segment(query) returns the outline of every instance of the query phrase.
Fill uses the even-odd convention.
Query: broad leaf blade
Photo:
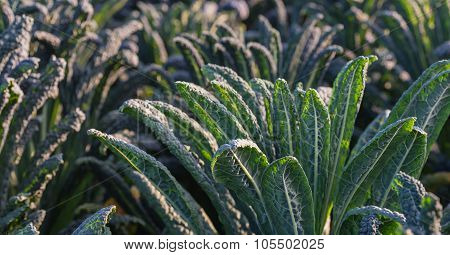
[[[219,100],[238,120],[246,131],[250,136],[257,144],[261,145],[262,141],[262,136],[260,127],[254,114],[253,113],[236,90],[233,89],[227,82],[223,81],[214,80],[210,82],[216,96]]]
[[[187,221],[179,214],[177,209],[173,207],[169,199],[162,193],[160,189],[147,178],[139,172],[128,169],[125,170],[125,175],[132,180],[140,192],[144,200],[146,200],[152,207],[152,208],[161,219],[164,223],[167,228],[168,233],[173,234],[193,234],[193,232]]]
[[[334,217],[333,228],[333,233],[338,233],[342,223],[345,213],[350,209],[361,206],[365,201],[372,184],[384,169],[388,158],[397,150],[400,143],[412,131],[414,123],[414,118],[409,118],[403,120],[397,121],[378,133],[347,165],[341,178],[339,178],[339,190],[337,194],[336,201],[333,212]]]
[[[247,46],[250,51],[251,51],[257,67],[258,67],[259,75],[262,78],[268,80],[273,80],[276,78],[277,68],[276,63],[273,57],[268,49],[264,46],[258,43],[254,42],[250,42]]]
[[[271,229],[271,225],[267,216],[264,205],[260,187],[263,171],[269,165],[266,157],[254,143],[248,140],[234,140],[227,144],[222,145],[216,153],[213,159],[211,166],[215,180],[223,184],[237,195],[240,200],[248,204],[255,211],[258,218],[259,226],[263,233],[270,233]]]
[[[384,207],[388,197],[395,175],[401,171],[413,176],[417,174],[420,175],[421,170],[426,160],[426,133],[416,127],[414,127],[411,133],[409,133],[405,139],[399,141],[398,149],[394,152],[380,175],[376,180],[372,188],[372,202],[377,205]]]
[[[272,55],[277,68],[278,74],[282,73],[281,72],[283,60],[282,59],[283,51],[281,37],[279,31],[272,27],[268,19],[260,14],[259,19],[260,42],[269,50]]]
[[[353,208],[346,213],[345,218],[346,219],[351,216],[360,215],[368,215],[372,214],[374,215],[378,215],[391,219],[400,223],[403,225],[406,224],[406,219],[404,215],[398,212],[392,211],[388,209],[375,206],[365,206],[361,207]]]
[[[204,64],[204,61],[201,55],[191,42],[185,38],[181,37],[182,36],[178,36],[173,39],[174,44],[178,47],[179,51],[181,52],[187,63],[193,76],[192,78],[199,84],[203,84],[204,80],[201,72],[201,68]]]
[[[3,147],[8,136],[9,128],[18,107],[22,101],[24,95],[22,91],[18,85],[12,80],[7,80],[4,84],[0,84],[0,145],[0,152],[2,152]]]
[[[267,156],[273,160],[275,156],[275,150],[273,142],[273,123],[272,119],[273,105],[273,99],[271,91],[273,87],[272,83],[268,81],[256,78],[249,81],[249,83],[255,93],[259,103],[263,107],[259,108],[259,112],[255,115],[257,119],[263,135],[264,150]]]
[[[297,123],[298,118],[293,96],[290,92],[289,87],[286,81],[282,79],[278,79],[275,84],[273,96],[273,124],[274,140],[277,157],[290,156],[298,156],[299,150],[298,146],[299,144],[299,135]]]
[[[255,93],[247,82],[235,72],[232,69],[212,64],[207,64],[202,67],[202,73],[211,81],[217,79],[218,76],[223,78],[231,87],[239,93],[252,111],[256,115],[261,111],[260,108],[264,106],[259,105]]]
[[[300,162],[308,178],[312,190],[314,205],[314,209],[316,217],[316,232],[319,233],[326,219],[326,212],[329,208],[323,204],[325,196],[328,174],[328,164],[330,149],[330,119],[326,105],[320,98],[317,92],[313,89],[308,89],[305,94],[300,116],[300,132],[301,136],[300,145],[301,150],[300,155]]]
[[[346,214],[340,234],[357,234],[362,235],[373,234],[402,234],[404,226],[406,226],[406,219],[403,214],[389,209],[370,205],[351,209]]]
[[[361,135],[359,137],[357,142],[354,147],[353,147],[350,155],[350,159],[354,157],[357,153],[359,153],[362,147],[366,144],[373,138],[383,125],[385,122],[388,116],[389,116],[390,110],[385,110],[379,114],[365,129]]]
[[[32,223],[31,222],[22,228],[18,229],[11,234],[15,235],[39,235],[40,232],[38,230]]]
[[[329,108],[331,123],[331,138],[330,157],[328,181],[328,189],[326,195],[326,204],[333,200],[333,195],[337,188],[337,182],[341,177],[345,162],[347,158],[354,125],[362,97],[365,85],[365,78],[367,69],[370,63],[377,59],[373,56],[367,57],[359,57],[354,60],[349,62],[340,72],[334,82],[332,96]]]
[[[421,202],[426,193],[425,189],[421,183],[416,179],[402,172],[400,172],[396,175],[394,183],[394,187],[397,192],[398,197],[398,201],[401,209],[404,213],[406,217],[408,227],[413,233],[418,234],[424,234],[424,229],[420,217],[420,210]]]
[[[144,174],[148,179],[158,186],[170,202],[172,206],[178,210],[180,215],[184,218],[197,233],[213,233],[215,230],[210,227],[209,220],[204,217],[203,211],[196,201],[192,197],[176,180],[172,175],[168,169],[153,157],[149,155],[135,146],[127,143],[110,135],[105,134],[97,130],[91,129],[87,133],[93,136],[105,145],[113,152],[128,163],[137,171]]]
[[[188,145],[200,156],[207,161],[211,161],[212,157],[214,153],[218,148],[217,142],[211,133],[205,129],[195,120],[191,118],[185,113],[180,109],[173,106],[167,103],[158,101],[149,101],[148,103],[156,108],[163,113],[167,118],[171,120],[168,124],[171,124],[172,129],[177,136],[184,144]]]
[[[241,138],[249,138],[248,134],[234,115],[209,92],[198,86],[190,83],[182,82],[176,82],[176,85],[180,94],[188,105],[190,110],[195,114],[197,118],[201,120],[210,132],[211,132],[220,144],[225,143],[232,139]]]
[[[384,126],[388,125],[400,119],[411,117],[417,117],[416,126],[428,133],[427,142],[427,156],[431,147],[436,140],[442,128],[450,115],[450,83],[449,79],[450,69],[450,60],[443,60],[433,64],[427,69],[423,73],[409,88],[396,103]]]
[[[450,233],[450,204],[444,209],[443,213],[443,217],[441,219],[441,228],[442,234],[449,235]]]
[[[168,126],[167,120],[164,115],[150,104],[149,102],[136,99],[126,101],[119,110],[143,122],[148,127],[158,140],[168,148],[172,155],[174,155],[189,173],[201,188],[203,189],[218,213],[221,221],[228,233],[235,233],[239,231],[240,222],[230,213],[231,209],[237,209],[225,204],[229,202],[224,196],[226,192],[222,190],[219,192],[216,188],[217,184],[213,182],[211,172],[205,172],[199,162],[175,136]]]
[[[105,225],[108,223],[112,213],[116,211],[116,206],[110,206],[105,208],[101,209],[92,215],[82,222],[80,226],[73,232],[73,235],[106,235],[111,234],[110,229]]]
[[[227,52],[231,55],[234,61],[236,70],[238,74],[246,80],[249,80],[253,75],[251,61],[251,53],[245,46],[238,38],[230,37],[224,37],[220,39],[220,43],[225,47]]]
[[[427,193],[421,202],[421,220],[424,226],[426,236],[427,235],[436,235],[441,234],[441,227],[440,223],[443,211],[442,206],[438,197],[432,193],[428,192]]]
[[[314,209],[312,193],[306,176],[302,168],[298,162],[294,157],[288,156],[275,161],[268,166],[262,178],[262,195],[265,201],[268,214],[271,219],[276,234],[316,234],[314,220]]]

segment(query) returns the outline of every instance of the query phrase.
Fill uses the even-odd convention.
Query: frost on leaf
[[[106,226],[110,220],[111,214],[116,211],[116,206],[110,206],[105,208],[101,209],[83,221],[73,233],[73,235],[106,235],[111,234],[109,227]]]

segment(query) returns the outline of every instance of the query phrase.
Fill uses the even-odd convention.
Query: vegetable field
[[[0,0],[0,234],[17,235],[60,234],[86,235],[99,234],[249,234],[419,235],[450,234],[450,0],[337,0],[216,0],[47,0]]]

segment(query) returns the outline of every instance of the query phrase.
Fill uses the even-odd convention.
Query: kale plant
[[[371,56],[357,58],[346,65],[337,76],[332,89],[303,89],[299,84],[293,91],[285,80],[277,79],[275,83],[257,78],[247,81],[228,68],[210,64],[202,67],[202,77],[209,81],[203,87],[185,82],[177,82],[176,87],[185,104],[194,116],[190,116],[178,108],[163,102],[129,99],[119,110],[139,120],[171,151],[206,194],[219,216],[215,225],[188,192],[181,186],[166,167],[141,149],[120,139],[91,129],[90,133],[131,166],[123,170],[139,189],[143,199],[154,205],[155,212],[163,220],[168,233],[189,233],[206,234],[215,233],[220,229],[225,233],[303,234],[340,233],[375,233],[438,233],[442,209],[437,198],[426,194],[414,178],[419,176],[431,148],[450,113],[448,101],[448,79],[449,61],[440,61],[429,67],[403,95],[391,111],[382,113],[362,134],[354,147],[350,151],[350,139],[364,91],[367,68],[376,58]],[[350,221],[360,222],[356,231]],[[411,196],[413,188],[416,194],[413,202]]]
[[[38,116],[38,112],[48,101],[57,97],[59,91],[58,86],[64,76],[66,60],[52,56],[47,65],[39,69],[40,59],[29,55],[33,19],[27,16],[9,16],[9,24],[3,32],[0,39],[1,51],[0,100],[0,120],[2,124],[0,131],[0,158],[2,165],[0,172],[0,210],[1,220],[0,231],[10,233],[24,227],[28,227],[37,230],[42,223],[46,212],[40,208],[40,200],[47,185],[63,162],[61,154],[54,154],[55,150],[66,140],[69,133],[78,131],[86,116],[79,108],[75,108],[66,115],[41,139],[32,139],[42,122]],[[30,153],[25,147],[30,143],[34,144],[33,149],[34,153]]]
[[[53,206],[59,203],[62,196],[71,194],[61,191],[71,182],[76,165],[71,163],[78,157],[84,154],[87,138],[84,132],[74,135],[83,128],[83,123],[95,127],[110,88],[126,68],[137,65],[136,51],[126,39],[133,33],[141,28],[141,24],[135,20],[114,28],[99,29],[97,24],[101,12],[94,14],[94,7],[87,1],[49,1],[44,4],[30,1],[1,1],[0,43],[1,47],[0,82],[0,117],[1,121],[0,136],[0,156],[2,164],[0,171],[0,214],[2,218],[1,233],[12,233],[21,228],[40,230],[44,220],[50,225],[72,220],[70,215],[65,214],[62,221],[54,219],[59,215]],[[33,223],[33,229],[26,224]],[[66,170],[57,173],[59,168]],[[48,211],[43,208],[54,208]]]

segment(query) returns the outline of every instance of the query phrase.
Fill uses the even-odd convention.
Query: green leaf
[[[14,206],[16,208],[12,208],[8,211],[2,212],[3,215],[0,219],[0,232],[2,233],[8,229],[16,222],[20,222],[22,219],[24,214],[29,210],[29,206],[25,205],[21,205],[19,204]]]
[[[400,207],[406,217],[408,227],[413,233],[418,234],[424,234],[423,226],[421,221],[420,208],[422,200],[426,193],[425,189],[421,183],[416,179],[402,172],[398,172],[395,177],[393,185],[395,190],[396,190]],[[393,207],[392,205],[389,206]]]
[[[275,147],[277,155],[277,157],[290,156],[299,156],[299,135],[297,123],[296,123],[298,119],[293,96],[290,92],[289,87],[286,81],[282,79],[277,79],[273,95],[273,127]]]
[[[209,47],[206,42],[202,40],[195,35],[190,33],[182,33],[178,35],[190,41],[195,48],[202,57],[205,60],[203,61],[207,63],[211,62],[209,54]]]
[[[361,150],[347,165],[341,178],[339,178],[339,189],[337,194],[333,212],[333,233],[338,233],[343,221],[343,218],[347,210],[363,205],[367,197],[368,192],[376,179],[384,169],[388,158],[397,150],[400,143],[412,131],[415,119],[413,118],[408,118],[394,123],[382,130],[364,146]]]
[[[274,59],[270,52],[267,48],[260,44],[255,42],[250,42],[247,46],[249,50],[250,50],[255,61],[256,66],[258,67],[259,75],[262,78],[268,80],[274,80],[276,77],[277,71],[277,67]]]
[[[224,195],[226,195],[224,191],[219,192],[215,184],[212,179],[212,174],[208,170],[206,173],[197,160],[175,136],[168,126],[168,122],[164,115],[146,101],[135,99],[126,101],[119,110],[129,115],[144,123],[148,127],[158,140],[168,148],[172,155],[176,157],[197,183],[205,192],[219,215],[219,217],[228,233],[237,233],[239,230],[239,221],[233,217],[230,212],[232,208],[231,205],[225,205],[229,202]]]
[[[389,234],[387,235],[396,234],[403,234],[403,230],[406,225],[406,219],[403,214],[389,209],[370,205],[370,206],[357,207],[352,209],[347,212],[341,229],[340,234],[347,234],[372,235]]]
[[[186,220],[178,213],[178,209],[174,208],[170,200],[162,193],[160,189],[147,178],[139,172],[128,169],[125,170],[125,175],[132,180],[138,189],[142,196],[148,203],[156,213],[161,219],[164,223],[167,228],[168,233],[173,234],[193,234],[193,231]]]
[[[113,17],[115,13],[119,11],[126,5],[127,1],[125,0],[117,0],[111,1],[113,0],[109,0],[102,3],[100,10],[96,11],[93,17],[93,19],[96,23],[98,28],[102,27]]]
[[[297,112],[300,114],[302,109],[304,100],[306,93],[303,89],[303,87],[302,83],[298,83],[293,93],[294,95],[294,103],[296,107]],[[320,97],[320,94],[319,95]]]
[[[364,215],[360,223],[359,235],[379,235],[380,233],[379,227],[381,224],[381,222],[374,214]]]
[[[441,234],[441,227],[440,223],[443,209],[440,203],[440,198],[435,195],[429,192],[424,196],[421,202],[421,222],[423,223],[425,232],[423,234],[430,235],[436,235]]]
[[[105,208],[101,209],[83,221],[78,227],[72,234],[75,235],[106,235],[111,234],[110,229],[106,226],[110,219],[112,213],[116,212],[116,206],[110,206]]]
[[[18,229],[11,234],[13,235],[39,235],[39,232],[33,224],[33,223],[29,222],[25,227]]]
[[[402,234],[403,230],[406,225],[406,219],[404,215],[398,212],[383,208],[370,205],[372,206],[366,206],[354,208],[347,212],[344,221],[340,234],[356,234],[365,235],[369,234],[373,235],[386,234]]]
[[[219,100],[238,120],[246,131],[252,138],[257,144],[261,145],[262,141],[262,136],[260,127],[255,116],[241,97],[236,90],[235,90],[229,85],[224,81],[213,80],[211,83],[213,89],[216,96]]]
[[[441,228],[442,234],[449,235],[450,233],[450,204],[444,209],[443,213],[443,217],[441,219]]]
[[[392,211],[386,208],[383,208],[375,206],[362,206],[364,207],[360,207],[354,208],[348,211],[345,215],[345,216],[344,220],[350,217],[350,216],[361,215],[377,215],[385,217],[398,222],[405,226],[406,222],[406,219],[404,215],[398,212]]]
[[[340,180],[346,159],[347,159],[350,143],[356,118],[362,98],[365,85],[366,72],[370,63],[376,60],[376,56],[371,56],[367,57],[361,56],[350,62],[341,70],[334,82],[331,101],[329,107],[329,111],[331,122],[331,129],[330,160],[329,164],[328,187],[325,198],[325,205],[334,200],[333,194],[336,194],[337,184],[336,180]]]
[[[420,181],[400,171],[396,176],[394,183],[394,190],[396,190],[401,209],[406,216],[408,229],[412,231],[412,233],[421,235],[428,234],[440,234],[440,224],[442,213],[442,206],[439,201],[438,197],[431,193],[427,193],[425,189]]]
[[[260,36],[260,40],[263,45],[269,50],[272,55],[279,74],[281,71],[283,61],[282,58],[282,45],[281,36],[278,30],[274,29],[267,18],[261,15],[260,14],[259,19],[260,27],[259,25]]]
[[[283,72],[289,83],[294,83],[299,70],[300,64],[301,64],[308,46],[308,42],[314,31],[314,29],[318,21],[323,18],[323,14],[315,14],[307,20],[302,28],[301,34],[297,36],[293,36],[295,43],[291,43],[285,55],[286,59],[284,62],[285,64]]]
[[[185,38],[178,36],[173,39],[174,43],[182,54],[186,61],[191,71],[192,77],[197,83],[202,84],[204,83],[203,77],[201,71],[201,67],[205,64],[201,55],[191,42]]]
[[[427,156],[432,145],[437,139],[442,128],[449,117],[450,113],[450,89],[449,84],[450,60],[443,60],[435,63],[425,70],[421,76],[413,83],[397,102],[387,120],[384,126],[388,125],[400,119],[411,117],[417,117],[416,126],[428,133],[427,142]]]
[[[237,73],[246,80],[251,79],[253,75],[251,61],[251,53],[239,39],[234,37],[222,37],[219,42],[225,47],[227,52],[231,55],[234,61],[236,70]]]
[[[386,120],[390,113],[390,110],[385,110],[378,114],[377,116],[365,129],[358,139],[357,142],[352,149],[350,156],[350,159],[360,152],[361,148],[365,145],[375,136],[382,126]]]
[[[237,34],[235,33],[231,27],[226,24],[222,22],[221,23],[217,23],[215,26],[216,32],[217,37],[221,38],[223,37],[227,37],[238,38]]]
[[[261,107],[256,111],[255,116],[257,118],[259,125],[265,132],[265,137],[272,137],[273,133],[272,120],[272,103],[273,105],[272,99],[273,99],[271,91],[273,89],[273,85],[271,82],[257,78],[253,78],[249,83],[256,96],[257,100],[262,107]]]
[[[255,115],[261,128],[261,131],[265,139],[263,139],[265,153],[270,157],[275,157],[275,148],[273,142],[273,121],[272,121],[273,103],[272,92],[269,90],[273,88],[273,84],[271,82],[257,78],[253,78],[249,83],[254,91],[260,106],[261,105],[263,106],[259,108],[259,110]],[[272,161],[276,158],[271,158]]]
[[[417,174],[419,176],[422,168],[426,160],[426,133],[416,127],[414,127],[411,133],[409,133],[406,138],[400,141],[397,150],[393,152],[391,158],[387,161],[383,171],[376,180],[372,188],[372,195],[373,203],[377,205],[384,206],[388,198],[392,183],[396,174],[401,171],[413,176]]]
[[[204,66],[203,65],[202,70],[203,74],[211,81],[217,79],[218,76],[222,77],[229,85],[241,95],[243,99],[247,104],[254,114],[257,116],[263,106],[258,104],[257,98],[254,92],[251,87],[246,81],[230,68],[220,66],[212,64],[208,64]]]
[[[186,102],[189,108],[214,136],[219,143],[225,143],[232,139],[241,138],[249,138],[249,134],[245,130],[234,115],[210,93],[204,89],[196,85],[185,82],[176,82],[177,88],[180,94]]]
[[[325,196],[328,174],[328,164],[330,149],[330,119],[326,105],[320,98],[316,90],[312,89],[308,89],[305,94],[300,116],[300,133],[301,137],[299,145],[301,149],[300,154],[300,162],[308,178],[312,190],[314,205],[314,209],[316,217],[316,233],[320,233],[320,230],[325,222],[328,210],[328,206],[323,204]]]
[[[232,190],[241,201],[248,204],[256,213],[260,230],[264,233],[271,233],[272,227],[264,206],[261,190],[261,179],[265,168],[269,165],[266,157],[252,141],[239,139],[231,141],[229,144],[225,144],[221,146],[214,156],[211,167],[215,180],[225,185],[228,189]]]
[[[92,129],[88,130],[88,134],[93,136],[105,145],[119,157],[126,161],[129,165],[137,171],[144,174],[148,179],[158,186],[161,191],[167,198],[173,207],[177,209],[180,215],[187,220],[191,227],[197,233],[212,233],[214,232],[209,223],[209,219],[205,218],[203,210],[187,191],[177,182],[168,169],[157,160],[135,146],[127,143],[110,135],[105,134],[96,130]]]
[[[0,145],[0,152],[2,152],[3,147],[8,136],[8,132],[14,115],[18,106],[19,106],[22,101],[24,95],[22,91],[18,85],[12,80],[7,80],[5,84],[0,84]]]
[[[148,101],[149,104],[156,108],[164,114],[166,118],[170,119],[169,124],[171,128],[181,142],[191,147],[191,149],[208,162],[212,160],[213,153],[218,149],[218,146],[216,140],[212,134],[201,126],[198,122],[190,117],[180,109],[173,106],[167,103],[159,101]]]
[[[312,193],[306,176],[302,168],[298,162],[294,157],[288,156],[277,160],[270,164],[265,171],[262,178],[262,195],[266,204],[267,211],[272,222],[276,234],[313,234],[318,233],[313,229],[315,228],[314,219],[315,219]]]
[[[63,159],[62,154],[56,154],[43,162],[38,166],[36,168],[33,175],[30,173],[26,173],[29,175],[27,180],[22,184],[21,189],[24,193],[30,192],[34,192],[38,191],[43,192],[47,184],[52,178],[58,170],[60,165],[64,163]]]

